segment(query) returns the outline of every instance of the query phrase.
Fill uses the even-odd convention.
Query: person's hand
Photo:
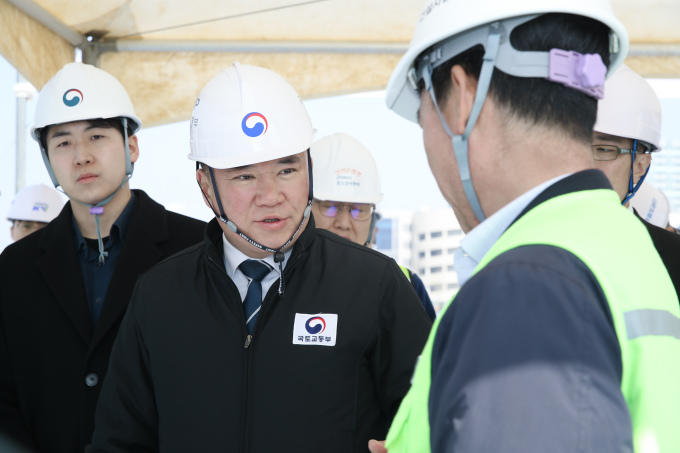
[[[387,453],[388,451],[385,447],[385,441],[377,441],[373,439],[371,439],[368,444],[369,451],[372,453]]]

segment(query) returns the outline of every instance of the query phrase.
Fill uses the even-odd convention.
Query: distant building
[[[409,211],[382,211],[383,218],[378,224],[379,229],[376,240],[376,248],[417,273],[425,285],[437,313],[447,301],[448,302],[459,287],[458,280],[453,265],[454,252],[464,236],[451,208],[413,212]]]

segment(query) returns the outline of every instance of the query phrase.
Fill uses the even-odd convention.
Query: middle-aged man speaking
[[[391,258],[315,227],[311,213],[312,189],[309,149],[314,133],[308,114],[294,89],[280,76],[267,69],[235,64],[212,79],[202,90],[195,104],[191,126],[191,159],[201,164],[197,177],[202,193],[217,217],[208,225],[204,243],[180,253],[145,274],[138,282],[116,343],[97,412],[92,449],[96,452],[227,452],[343,452],[366,451],[369,438],[384,435],[409,385],[415,361],[426,340],[431,324],[408,280]]]
[[[439,186],[467,233],[454,262],[462,287],[434,328],[415,373],[413,385],[393,423],[386,444],[391,453],[407,451],[462,452],[680,452],[680,327],[678,301],[671,282],[642,224],[624,209],[604,174],[592,168],[591,139],[608,64],[612,71],[621,64],[628,48],[627,34],[606,0],[447,1],[426,3],[410,47],[388,83],[387,103],[396,113],[421,124],[428,161]],[[380,451],[380,445],[372,441],[370,449]]]

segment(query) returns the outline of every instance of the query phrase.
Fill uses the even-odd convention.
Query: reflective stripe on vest
[[[680,416],[680,321],[678,299],[668,274],[644,226],[620,204],[616,193],[610,190],[592,190],[576,192],[556,197],[537,206],[515,222],[498,240],[476,268],[477,272],[502,253],[523,245],[544,244],[562,248],[574,254],[592,271],[607,299],[621,351],[623,370],[621,389],[631,415],[635,452],[640,453],[680,452],[680,431],[677,427]],[[433,328],[415,374],[411,389],[402,403],[387,437],[390,453],[429,452],[430,434],[428,415],[428,404],[431,374],[431,354],[438,323]],[[627,278],[634,267],[636,278]],[[445,316],[443,311],[437,321]]]
[[[625,312],[624,315],[628,340],[632,340],[640,337],[649,336],[669,336],[680,340],[680,319],[669,312],[664,310],[641,309]]]

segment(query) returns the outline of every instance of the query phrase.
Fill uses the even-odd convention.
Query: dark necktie
[[[242,273],[248,277],[251,281],[248,287],[247,293],[243,303],[248,333],[252,334],[262,301],[262,289],[261,280],[272,270],[269,266],[260,261],[254,260],[247,260],[241,263],[239,267]]]

